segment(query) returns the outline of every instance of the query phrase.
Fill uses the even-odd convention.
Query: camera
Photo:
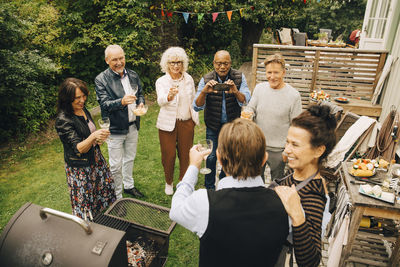
[[[215,90],[218,91],[229,91],[229,87],[231,87],[227,84],[223,83],[219,83],[213,86],[214,91]]]

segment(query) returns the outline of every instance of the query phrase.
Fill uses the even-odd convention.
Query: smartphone
[[[229,87],[231,87],[227,84],[223,83],[219,83],[213,86],[214,91],[215,90],[218,91],[229,91]]]

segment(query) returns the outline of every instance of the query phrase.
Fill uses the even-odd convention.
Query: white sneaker
[[[165,194],[168,195],[173,195],[174,191],[173,188],[173,184],[170,185],[166,183],[165,186]]]

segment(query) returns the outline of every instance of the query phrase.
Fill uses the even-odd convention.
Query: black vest
[[[218,132],[222,126],[221,124],[222,106],[223,92],[219,92],[215,93],[211,93],[207,94],[206,99],[206,103],[204,113],[204,118],[206,126],[212,130]],[[234,94],[225,94],[226,108],[227,118],[228,122],[240,117],[241,109]],[[230,70],[227,76],[229,79],[233,80],[239,91],[242,81],[242,73],[234,69],[230,69]],[[203,76],[205,85],[208,81],[213,80],[218,81],[217,74],[215,70]]]
[[[288,216],[281,201],[277,195],[273,190],[262,187],[255,187],[251,188],[229,188],[216,191],[208,189],[209,208],[210,206],[208,227],[206,231],[200,240],[200,253],[199,266],[273,266],[277,260],[283,245],[288,235]]]

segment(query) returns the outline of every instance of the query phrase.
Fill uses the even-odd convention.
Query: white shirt
[[[209,203],[206,189],[199,189],[195,191],[194,188],[198,180],[198,168],[190,164],[181,182],[178,183],[176,191],[172,199],[170,214],[171,219],[191,231],[195,233],[201,238],[208,226],[209,216]],[[264,186],[261,176],[253,177],[249,177],[245,180],[238,180],[230,176],[228,176],[219,181],[216,191],[226,188],[234,188],[255,187]]]
[[[138,89],[139,88],[132,89],[131,85],[130,84],[128,75],[127,75],[125,70],[124,69],[124,74],[122,78],[121,77],[121,82],[126,95],[135,95]],[[136,117],[133,111],[135,109],[136,105],[135,101],[134,103],[128,105],[128,114],[129,122],[135,121],[136,119]]]

